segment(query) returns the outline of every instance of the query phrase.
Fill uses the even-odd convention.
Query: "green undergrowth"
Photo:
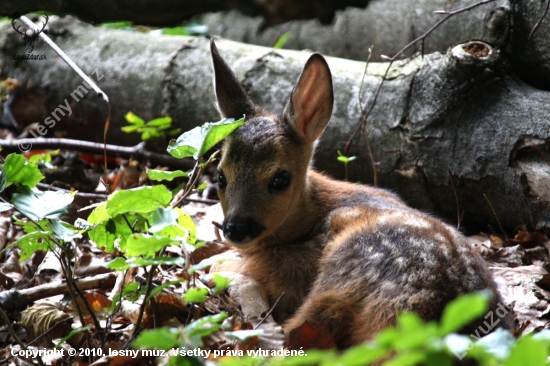
[[[486,291],[462,296],[447,306],[440,322],[425,322],[413,313],[400,314],[396,326],[385,329],[371,341],[341,352],[334,350],[300,350],[297,356],[280,357],[291,351],[265,352],[242,350],[205,358],[191,352],[203,346],[204,337],[221,330],[237,342],[244,342],[258,335],[260,331],[232,330],[226,325],[227,314],[223,313],[201,317],[179,327],[162,327],[132,334],[130,346],[136,348],[168,350],[172,356],[168,362],[174,365],[194,365],[217,364],[226,366],[239,365],[363,365],[378,361],[387,366],[426,365],[453,365],[457,360],[473,358],[481,365],[530,366],[545,365],[550,344],[550,331],[544,330],[536,334],[527,334],[516,339],[511,333],[497,327],[510,308],[500,303],[498,309],[488,310],[489,295]],[[50,160],[47,154],[30,160],[19,154],[11,154],[3,161],[0,179],[0,192],[14,186],[16,190],[9,201],[1,198],[0,211],[17,211],[20,215],[13,221],[24,230],[24,235],[8,246],[19,250],[20,260],[25,260],[38,250],[54,251],[60,262],[69,283],[74,280],[71,264],[74,258],[74,241],[87,237],[106,252],[116,253],[116,257],[107,266],[116,271],[126,271],[132,267],[143,267],[150,275],[157,266],[177,266],[185,270],[191,278],[202,265],[190,263],[189,254],[205,243],[196,238],[196,228],[190,216],[174,202],[175,191],[171,191],[161,184],[117,191],[109,195],[107,200],[86,208],[91,211],[86,220],[78,219],[72,224],[59,219],[67,213],[75,194],[64,191],[38,191],[36,185],[44,178],[39,167]],[[243,123],[243,119],[236,121],[229,119],[195,128],[169,143],[168,152],[176,158],[196,158],[195,167],[189,172],[149,170],[148,175],[151,181],[171,180],[177,177],[187,178],[180,201],[198,189],[199,176],[215,154],[206,159],[206,153]],[[131,283],[116,298],[110,311],[113,315],[122,299],[135,301],[141,294],[145,304],[156,294],[174,283],[153,287],[150,277],[146,286]],[[184,303],[197,307],[229,286],[228,280],[218,275],[214,278],[216,285],[212,290],[200,289],[190,286],[182,296]],[[481,317],[488,320],[469,336],[455,333],[474,319]],[[183,246],[185,255],[178,257],[165,256],[165,248],[172,245]],[[90,338],[95,336],[88,325],[79,330],[88,333]],[[134,121],[133,126],[145,127],[144,121]]]

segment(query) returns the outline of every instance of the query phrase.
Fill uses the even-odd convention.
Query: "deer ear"
[[[284,112],[285,117],[292,127],[299,135],[304,137],[308,142],[313,143],[321,135],[328,123],[332,114],[333,102],[333,90],[331,73],[325,59],[319,54],[315,52],[308,60],[293,90]]]
[[[254,111],[254,106],[252,102],[241,87],[240,83],[225,61],[221,58],[213,39],[210,44],[213,63],[214,75],[214,84],[218,107],[222,118],[240,118],[244,115],[249,115]]]

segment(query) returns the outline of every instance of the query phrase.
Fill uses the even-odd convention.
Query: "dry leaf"
[[[518,231],[514,238],[509,240],[511,243],[519,244],[523,247],[528,248],[532,248],[536,246],[543,246],[549,239],[547,235],[543,233],[539,232],[528,232],[525,225],[522,225],[518,230]]]
[[[62,303],[51,303],[41,302],[34,304],[25,310],[21,312],[21,324],[26,327],[33,328],[36,334],[38,335],[50,330],[56,324],[71,317],[71,316],[62,310]]]
[[[287,348],[292,349],[302,349],[306,350],[315,348],[316,349],[328,349],[335,348],[336,346],[334,338],[327,328],[321,323],[319,323],[313,327],[308,322],[304,322],[302,325],[294,329],[290,332],[287,344]]]

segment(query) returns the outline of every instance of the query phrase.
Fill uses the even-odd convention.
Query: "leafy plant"
[[[167,35],[181,35],[185,36],[190,35],[205,35],[208,31],[208,26],[190,22],[192,23],[184,23],[183,25],[171,28],[162,28],[162,34]]]
[[[156,266],[164,264],[181,266],[189,271],[189,276],[193,276],[195,271],[189,260],[189,253],[204,243],[197,241],[195,224],[189,215],[173,201],[173,194],[163,185],[149,186],[117,191],[109,195],[106,201],[87,207],[92,210],[86,221],[80,219],[73,225],[59,220],[72,202],[74,195],[63,191],[37,191],[34,186],[43,178],[36,161],[47,161],[48,157],[32,159],[36,162],[27,161],[22,155],[12,154],[5,159],[0,176],[1,190],[11,185],[17,186],[19,192],[12,195],[12,203],[1,201],[0,210],[16,209],[27,219],[16,221],[26,233],[9,247],[19,246],[21,260],[27,259],[38,250],[54,251],[61,264],[71,291],[71,295],[79,313],[83,316],[82,304],[75,300],[81,296],[72,290],[75,286],[72,271],[72,241],[86,234],[99,247],[108,252],[123,254],[110,263],[109,267],[118,271],[124,271],[133,266],[149,267],[147,285],[138,290],[138,286],[127,286],[128,290],[118,295],[110,308],[111,313],[118,308],[115,304],[122,300],[141,295],[145,297],[131,339],[136,338],[146,304],[164,287],[160,286],[153,290],[152,279]],[[184,133],[168,150],[177,156],[195,156],[197,162],[189,173],[179,172],[149,171],[151,179],[172,179],[176,177],[188,177],[183,189],[182,200],[198,189],[198,179],[207,164],[214,158],[215,154],[205,161],[204,156],[207,151],[225,138],[242,123],[243,119],[237,121],[225,120],[218,123],[208,123],[201,128]],[[225,313],[216,316],[198,319],[187,325],[182,336],[181,331],[159,330],[164,335],[174,334],[184,344],[200,344],[200,336],[219,329],[219,323],[226,317]],[[146,123],[131,113],[128,117],[132,125],[132,130],[148,133],[158,127],[162,132],[170,127],[167,120],[154,120]],[[209,291],[191,286],[181,299],[188,303],[201,305],[209,295]],[[170,258],[163,255],[165,248],[171,245],[182,245],[186,254],[183,258]],[[214,293],[227,287],[227,280],[217,275]],[[89,342],[92,345],[92,334],[89,328],[81,328]],[[102,329],[101,323],[91,314],[97,331]],[[141,344],[150,336],[147,332],[135,344]],[[152,336],[157,342],[159,337]]]
[[[337,151],[338,155],[337,160],[343,163],[345,168],[345,180],[348,181],[348,164],[353,161],[356,160],[356,156],[348,157],[344,156],[339,150]]]
[[[286,32],[276,41],[273,47],[275,49],[282,49],[289,39],[291,35],[291,32]]]
[[[451,333],[460,329],[474,319],[488,314],[489,293],[483,291],[462,296],[447,305],[440,323],[423,321],[414,313],[402,313],[398,317],[396,326],[386,328],[376,335],[374,340],[348,349],[341,353],[330,350],[306,350],[304,355],[283,358],[247,357],[241,359],[229,358],[222,358],[218,364],[225,366],[252,365],[295,366],[293,365],[348,366],[360,366],[378,362],[385,366],[417,365],[436,366],[450,366],[465,358],[474,359],[480,366],[490,366],[503,365],[507,366],[544,365],[549,354],[550,342],[550,330],[546,330],[534,335],[525,335],[516,341],[510,332],[500,329],[478,339],[473,334],[468,336]],[[496,317],[504,312],[496,312]]]
[[[146,122],[141,118],[129,111],[125,116],[126,121],[130,124],[121,128],[122,131],[128,133],[141,133],[141,140],[146,141],[152,138],[159,137],[166,133],[171,136],[176,135],[181,132],[180,128],[171,129],[172,127],[172,121],[171,117],[162,117]]]

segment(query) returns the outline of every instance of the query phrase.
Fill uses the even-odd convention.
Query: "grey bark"
[[[396,190],[411,204],[456,222],[455,190],[449,181],[449,170],[453,174],[460,207],[468,228],[484,228],[488,222],[497,227],[494,214],[483,195],[488,197],[503,225],[509,229],[521,224],[550,230],[550,92],[539,90],[510,75],[505,58],[500,50],[480,42],[471,47],[459,45],[444,55],[437,53],[396,63],[382,88],[378,102],[370,115],[367,128],[380,185]],[[218,120],[214,99],[208,40],[202,38],[154,36],[92,27],[69,19],[52,19],[50,33],[58,44],[88,73],[95,69],[104,77],[99,84],[112,100],[112,134],[123,124],[123,115],[130,110],[148,120],[168,113],[184,131],[207,121]],[[343,178],[343,166],[336,161],[336,149],[342,149],[360,120],[361,110],[371,103],[387,64],[371,63],[362,86],[364,63],[329,57],[328,61],[334,77],[335,101],[333,118],[318,147],[315,166],[339,178]],[[277,112],[281,111],[310,52],[277,50],[220,40],[217,44],[221,54],[233,68],[254,102]],[[81,84],[81,80],[39,42],[34,53],[47,55],[48,61],[16,61],[11,54],[24,52],[24,45],[6,23],[0,30],[1,69],[3,75],[19,79],[22,86],[15,94],[14,107],[32,93],[41,104],[37,111],[44,110],[43,119]],[[89,95],[79,102],[71,101],[73,115],[51,129],[50,133],[66,128],[71,137],[92,139],[102,134],[105,108],[100,100]],[[363,138],[356,140],[350,153],[359,157],[350,167],[352,180],[372,182],[373,174],[365,143]],[[126,135],[110,135],[108,142],[134,144],[137,140]]]
[[[196,15],[208,12],[232,9],[238,9],[249,15],[261,15],[270,25],[294,19],[306,19],[317,18],[321,19],[326,23],[331,21],[337,9],[342,9],[348,6],[365,6],[369,0],[272,0],[267,2],[259,0],[203,0],[199,1],[179,0],[165,0],[161,1],[149,0],[97,0],[93,1],[81,0],[1,0],[0,5],[0,16],[18,17],[27,13],[39,11],[47,11],[61,16],[68,15],[77,16],[80,20],[96,23],[120,21],[129,21],[142,25],[165,26],[176,25]]]
[[[407,44],[421,35],[444,16],[433,12],[437,10],[453,11],[478,2],[479,0],[448,1],[444,0],[379,0],[371,1],[366,9],[350,8],[337,13],[332,25],[323,25],[315,20],[302,20],[289,22],[265,29],[261,26],[262,17],[250,18],[234,10],[227,12],[208,14],[201,18],[201,22],[209,26],[209,33],[237,41],[272,47],[279,37],[289,31],[291,35],[284,48],[290,49],[310,49],[328,55],[350,59],[365,61],[369,55],[369,50],[373,45],[371,61],[380,61],[380,55],[392,56]],[[425,53],[444,52],[452,45],[467,40],[482,39],[499,48],[506,42],[505,50],[512,62],[514,72],[526,81],[540,88],[550,91],[550,13],[543,21],[535,36],[528,42],[528,35],[545,10],[546,2],[538,0],[499,0],[454,16],[431,34],[425,43]],[[405,53],[409,57],[422,49],[419,43]]]

